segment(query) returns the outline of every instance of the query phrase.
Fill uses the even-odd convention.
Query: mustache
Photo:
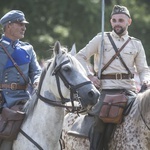
[[[121,26],[117,25],[115,26],[113,27],[115,28],[119,28],[117,27],[122,28]]]

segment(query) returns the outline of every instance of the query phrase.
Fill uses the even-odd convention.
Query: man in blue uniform
[[[1,38],[0,43],[0,95],[1,107],[10,107],[14,105],[17,102],[28,100],[30,98],[30,94],[27,89],[29,82],[34,88],[38,85],[39,79],[41,72],[41,68],[37,60],[35,51],[34,51],[33,47],[29,43],[20,41],[20,39],[24,38],[24,36],[26,29],[26,24],[30,23],[26,21],[25,16],[23,12],[18,10],[12,10],[4,15],[0,20],[0,24],[2,25],[4,33]],[[10,145],[8,141],[3,141],[1,145],[0,149],[7,149],[7,150],[11,149],[11,143]],[[17,70],[13,63],[4,50],[5,48],[7,51],[11,56],[19,67],[23,75]],[[7,148],[2,145],[8,146]]]

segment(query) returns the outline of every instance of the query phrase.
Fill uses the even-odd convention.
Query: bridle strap
[[[59,76],[65,85],[72,93],[76,93],[76,90],[83,86],[87,84],[91,84],[91,81],[88,81],[81,83],[77,85],[73,85],[68,82],[61,72],[58,71],[56,75],[55,74],[56,78],[56,81],[58,86],[58,90],[61,98],[64,100],[65,99],[62,95],[60,87]]]
[[[62,103],[63,104],[70,101],[70,99],[67,99],[63,97],[60,86],[59,76],[56,75],[55,77],[56,77],[57,86],[60,97],[61,97]]]
[[[54,101],[42,96],[42,94],[41,96],[39,93],[38,98],[40,98],[40,100],[42,100],[44,102],[53,106],[56,106],[66,108],[72,108],[72,106],[67,106],[63,104],[59,101]],[[74,106],[76,109],[77,110],[81,108],[82,107],[76,107]]]

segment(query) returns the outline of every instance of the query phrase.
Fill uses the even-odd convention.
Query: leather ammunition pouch
[[[21,112],[22,108],[23,105],[14,105],[13,107],[9,108],[3,108],[2,111],[0,123],[0,139],[8,140],[12,140],[11,141],[16,139],[19,132],[19,130],[23,121],[23,120],[25,116],[25,112]]]
[[[126,94],[122,94],[110,95],[106,94],[102,104],[102,107],[101,107],[99,116],[101,120],[105,123],[111,123],[120,124],[122,121],[123,117],[123,113],[125,108],[127,104],[127,100],[128,100],[126,96],[124,95]]]

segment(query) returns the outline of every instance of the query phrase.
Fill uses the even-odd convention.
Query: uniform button
[[[5,82],[8,82],[8,80],[5,80]]]
[[[26,58],[29,58],[28,54],[27,56],[26,54]]]
[[[9,94],[7,91],[6,94]]]

